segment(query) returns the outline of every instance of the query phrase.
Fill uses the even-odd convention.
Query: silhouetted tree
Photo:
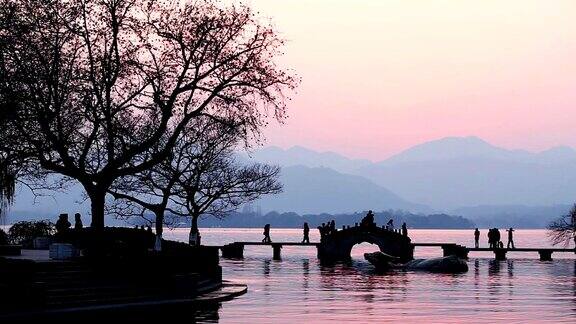
[[[213,128],[204,132],[203,140],[194,145],[187,148],[183,153],[191,164],[188,172],[184,172],[180,177],[177,188],[178,190],[172,199],[175,206],[171,211],[177,215],[191,217],[191,237],[198,233],[198,218],[203,215],[222,218],[242,205],[258,199],[263,195],[280,193],[283,187],[278,180],[280,168],[276,166],[259,163],[244,164],[237,161],[237,156],[233,150],[236,140],[233,134],[225,134]]]
[[[572,208],[569,213],[561,217],[556,220],[551,222],[548,226],[548,233],[554,245],[561,244],[565,246],[569,245],[570,241],[574,241],[576,247],[576,203]]]
[[[186,168],[180,152],[183,146],[191,145],[182,138],[177,142],[170,157],[148,170],[132,175],[120,178],[113,183],[109,192],[115,199],[112,203],[107,206],[107,210],[116,217],[122,219],[129,219],[136,216],[140,217],[151,223],[155,224],[157,243],[154,247],[161,248],[161,242],[165,220],[165,214],[169,207],[170,199],[176,190],[175,187],[181,174],[179,170]],[[149,211],[154,215],[154,219],[147,218]]]
[[[0,108],[10,116],[0,124],[0,133],[10,129],[11,143],[19,149],[9,148],[30,164],[80,182],[91,202],[92,226],[99,229],[104,226],[105,196],[115,180],[145,171],[167,159],[178,140],[192,120],[205,116],[215,121],[234,120],[245,140],[258,138],[260,128],[266,124],[270,115],[281,121],[285,114],[284,91],[295,86],[295,79],[273,63],[283,43],[270,26],[261,24],[247,6],[224,6],[215,1],[205,0],[182,3],[175,1],[117,0],[49,1],[26,0],[0,0]],[[8,190],[2,194],[7,198],[12,193]]]
[[[27,247],[31,247],[34,239],[38,237],[51,236],[55,234],[56,230],[54,224],[47,220],[43,220],[39,221],[21,221],[16,223],[11,226],[8,233],[9,239],[12,244],[19,244],[23,245]]]
[[[144,216],[147,209],[154,213],[157,233],[161,239],[164,215],[167,211],[173,214],[192,217],[192,233],[198,233],[197,220],[201,214],[222,217],[229,211],[234,210],[244,203],[254,200],[265,194],[272,194],[281,191],[281,186],[278,181],[279,167],[262,164],[242,164],[238,162],[234,151],[241,143],[242,137],[238,132],[239,128],[228,123],[217,123],[210,119],[197,119],[193,126],[177,142],[169,159],[147,171],[128,178],[120,178],[113,186],[111,194],[120,201],[112,205],[115,214],[124,217],[137,215]]]

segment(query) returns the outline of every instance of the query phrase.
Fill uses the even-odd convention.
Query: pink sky
[[[284,147],[300,145],[319,150],[332,150],[349,156],[379,160],[415,144],[447,136],[462,136],[475,135],[499,146],[537,151],[558,145],[576,146],[576,1],[444,0],[246,0],[264,17],[269,17],[288,43],[281,63],[296,70],[303,81],[289,107],[289,118],[285,126],[272,125],[267,131],[268,144]]]

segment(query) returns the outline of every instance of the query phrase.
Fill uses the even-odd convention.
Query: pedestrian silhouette
[[[479,230],[477,227],[474,232],[475,244],[475,248],[479,248],[480,231]]]
[[[393,231],[394,231],[394,228],[393,219],[391,219],[387,222],[387,226],[388,230]]]
[[[325,231],[325,223],[322,223],[321,225],[317,227],[318,230],[320,234],[322,240],[324,238],[326,234]]]
[[[488,240],[489,246],[491,249],[495,249],[498,248],[498,243],[500,239],[500,237],[498,229],[494,228],[488,230]]]
[[[372,211],[373,210],[369,210],[367,214],[361,221],[360,226],[363,227],[373,227],[375,224],[374,219],[374,215]],[[356,223],[356,226],[358,226],[358,223]]]
[[[336,232],[335,222],[333,219],[329,224],[329,233],[332,234]]]
[[[514,230],[512,227],[507,230],[508,234],[508,239],[507,246],[508,250],[511,246],[513,250],[514,249],[515,249],[513,238],[513,234]]]
[[[270,224],[266,224],[264,227],[264,233],[263,231],[264,239],[261,241],[265,243],[270,243],[272,242],[270,236]]]
[[[58,233],[62,233],[66,232],[70,229],[71,225],[71,224],[68,219],[68,214],[61,214],[60,213],[59,218],[55,225],[56,229]]]
[[[309,236],[309,230],[310,232],[309,226],[307,222],[305,222],[303,228],[303,238],[302,243],[310,243]]]
[[[408,232],[406,223],[404,222],[401,227],[401,231],[402,235],[406,237],[408,236]]]
[[[81,219],[81,215],[80,213],[76,213],[75,216],[75,222],[74,229],[78,230],[83,228],[83,224]]]

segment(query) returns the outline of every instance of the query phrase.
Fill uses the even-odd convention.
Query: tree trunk
[[[200,236],[198,228],[198,215],[193,215],[191,225],[189,237],[189,244],[195,246],[199,245],[200,243]]]
[[[191,227],[191,231],[198,232],[198,217],[197,215],[193,215],[192,220]]]
[[[161,235],[163,234],[163,225],[164,213],[162,212],[158,212],[156,213],[155,214],[155,226],[156,234]]]
[[[164,212],[163,211],[155,213],[155,223],[156,235],[156,239],[154,247],[154,250],[158,252],[162,250],[162,242],[163,226]]]
[[[91,201],[91,228],[98,230],[102,230],[104,227],[104,217],[105,201],[106,191],[96,190],[91,190],[93,191],[88,191],[88,195]]]

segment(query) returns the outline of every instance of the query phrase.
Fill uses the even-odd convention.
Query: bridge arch
[[[399,233],[374,226],[363,227],[359,226],[341,230],[326,236],[321,239],[320,245],[318,245],[318,258],[324,261],[343,261],[351,259],[351,251],[354,246],[365,242],[377,245],[381,252],[398,257],[404,262],[413,259],[413,248],[410,238]]]

